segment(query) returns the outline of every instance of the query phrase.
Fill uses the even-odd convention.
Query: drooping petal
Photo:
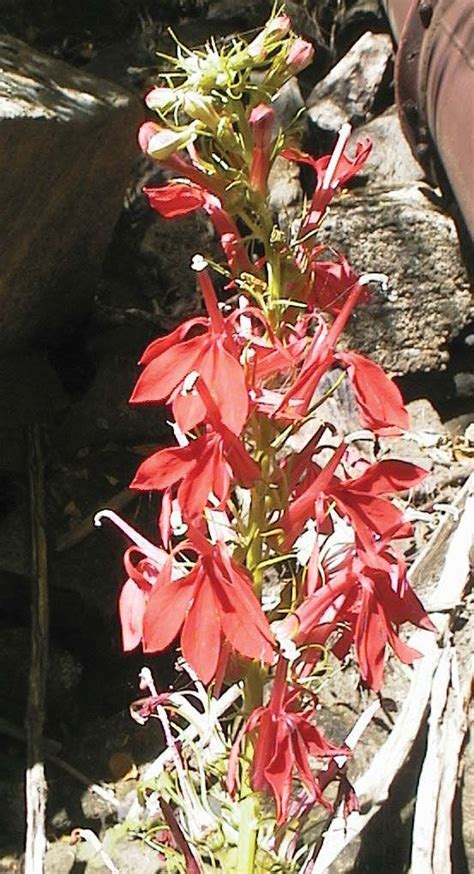
[[[222,641],[222,633],[213,589],[205,574],[201,572],[199,576],[199,583],[194,600],[185,620],[181,635],[181,648],[185,659],[194,670],[203,683],[207,685],[215,677]]]
[[[123,586],[119,598],[119,612],[122,636],[122,645],[125,653],[134,649],[141,643],[143,632],[143,620],[147,599],[146,593],[141,589],[137,585],[130,577]]]
[[[347,367],[354,393],[359,409],[363,426],[382,436],[397,435],[409,428],[409,417],[400,392],[395,383],[389,378],[378,364],[354,352],[341,352],[335,357]]]
[[[196,574],[193,570],[187,577],[160,585],[154,587],[149,599],[145,613],[143,627],[143,648],[145,652],[158,652],[167,648],[177,636],[194,598],[196,586]]]
[[[130,486],[135,489],[148,491],[165,489],[177,482],[190,473],[196,465],[196,450],[195,443],[203,442],[201,437],[198,440],[184,447],[174,447],[160,450],[150,456],[140,465]]]

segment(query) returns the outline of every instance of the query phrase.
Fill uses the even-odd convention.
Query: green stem
[[[237,865],[236,874],[252,874],[255,870],[255,859],[257,847],[258,815],[258,801],[252,792],[242,799],[240,803],[240,820],[239,835],[237,851]]]

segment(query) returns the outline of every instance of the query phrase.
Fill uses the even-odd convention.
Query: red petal
[[[145,652],[157,652],[166,649],[173,641],[177,635],[183,623],[195,593],[195,572],[193,571],[184,579],[171,582],[161,585],[155,585],[150,596],[144,617],[143,636],[143,648]]]
[[[125,583],[121,591],[119,598],[119,611],[122,634],[122,644],[125,652],[131,651],[137,647],[141,641],[143,630],[143,618],[147,599],[144,591],[138,587],[132,579],[128,579]]]
[[[150,206],[164,217],[170,219],[191,214],[203,206],[206,198],[204,192],[197,187],[190,184],[175,182],[158,188],[144,188],[143,190],[148,198]]]
[[[362,475],[342,484],[341,491],[345,489],[355,493],[377,496],[408,490],[422,481],[428,475],[429,471],[409,462],[387,459],[376,463],[367,468]]]
[[[379,365],[363,356],[353,352],[341,352],[336,357],[347,366],[355,397],[359,407],[362,424],[381,436],[396,434],[409,428],[409,417],[400,392],[398,388]]]
[[[212,588],[205,575],[201,571],[199,588],[185,621],[181,635],[181,648],[185,659],[195,671],[203,683],[206,685],[214,678],[217,667],[221,646],[222,637],[218,611],[216,605]]]
[[[149,457],[140,465],[131,484],[131,488],[146,490],[165,489],[177,482],[191,472],[196,464],[196,452],[200,450],[196,448],[195,443],[199,443],[202,438],[184,447],[179,447],[160,450]]]
[[[159,402],[168,398],[172,391],[180,384],[187,374],[196,369],[201,356],[210,342],[209,335],[202,335],[177,344],[155,357],[150,362],[140,376],[131,395],[130,402],[135,403],[144,403]]]
[[[197,317],[186,321],[172,332],[165,336],[155,340],[147,346],[139,362],[142,366],[149,363],[168,349],[174,347],[178,343],[182,342],[190,331],[197,325],[206,326],[209,320],[203,317]]]

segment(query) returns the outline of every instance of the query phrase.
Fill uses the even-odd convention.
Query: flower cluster
[[[124,559],[128,578],[118,601],[125,651],[142,644],[144,652],[156,653],[177,645],[195,678],[216,694],[236,676],[243,680],[245,721],[237,736],[230,737],[226,806],[238,795],[242,815],[235,842],[241,870],[254,870],[259,806],[267,795],[275,799],[276,830],[282,828],[289,815],[298,820],[295,785],[302,782],[306,807],[317,802],[331,807],[323,792],[328,782],[327,763],[349,752],[328,742],[315,724],[316,702],[307,682],[330,650],[339,660],[353,652],[363,684],[379,692],[389,647],[404,664],[419,657],[399,636],[399,626],[407,622],[430,629],[431,623],[408,582],[404,563],[393,543],[411,530],[391,496],[409,491],[427,475],[424,469],[406,461],[355,459],[353,446],[335,438],[324,414],[324,401],[347,377],[365,429],[382,436],[399,435],[409,426],[399,389],[377,364],[359,353],[339,348],[339,339],[355,308],[368,300],[370,283],[386,279],[377,275],[357,275],[345,259],[317,242],[317,231],[332,200],[361,168],[371,149],[370,141],[349,147],[350,127],[344,125],[331,153],[317,159],[297,148],[297,125],[284,132],[279,126],[272,99],[282,84],[312,61],[313,47],[293,34],[287,15],[274,16],[252,42],[236,39],[223,50],[212,44],[200,53],[179,48],[174,71],[146,96],[147,106],[158,113],[158,122],[145,122],[138,135],[141,148],[176,176],[165,184],[145,191],[151,207],[169,220],[202,210],[212,220],[225,260],[219,269],[238,304],[233,309],[220,303],[209,263],[200,255],[192,261],[205,311],[149,345],[140,362],[142,369],[130,400],[137,405],[167,404],[172,418],[171,445],[159,449],[140,465],[131,488],[161,495],[159,526],[161,545],[157,547],[106,510],[133,542]],[[315,186],[297,231],[290,241],[277,229],[267,203],[269,172],[277,156],[311,167]],[[280,602],[264,609],[265,568],[274,565],[282,579]],[[290,447],[304,425],[307,443],[297,452]],[[335,764],[330,771],[350,795],[350,784]],[[277,840],[268,849],[275,865]]]

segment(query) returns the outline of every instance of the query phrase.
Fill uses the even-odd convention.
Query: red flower
[[[180,482],[177,495],[180,508],[185,516],[192,519],[201,514],[208,501],[209,496],[212,492],[222,505],[227,500],[232,480],[249,489],[260,476],[260,469],[246,451],[239,438],[225,426],[203,380],[199,379],[196,384],[196,389],[204,401],[207,412],[207,418],[212,427],[205,433],[185,446],[162,449],[145,460],[139,468],[130,487],[142,490],[163,490]]]
[[[401,511],[382,496],[410,489],[425,478],[428,472],[412,463],[390,459],[381,461],[369,466],[361,476],[342,481],[333,475],[346,449],[343,442],[335,452],[331,460],[302,494],[290,504],[280,523],[286,535],[283,548],[289,548],[302,531],[309,518],[316,518],[318,522],[323,520],[329,501],[334,501],[340,512],[350,520],[357,540],[365,551],[373,553],[376,539],[386,540],[390,537],[403,537],[409,534],[411,526],[405,522]]]
[[[220,542],[213,546],[198,532],[190,526],[190,543],[181,545],[180,549],[193,549],[199,557],[191,572],[176,580],[171,579],[171,560],[167,563],[149,597],[143,624],[143,647],[145,652],[159,652],[165,650],[179,633],[183,656],[205,685],[215,676],[224,641],[228,641],[233,648],[244,657],[270,663],[273,659],[273,638],[267,620],[251,587],[251,577],[232,560],[224,544]]]
[[[248,257],[239,232],[235,222],[223,207],[221,200],[215,195],[206,190],[202,185],[173,181],[168,184],[159,188],[143,188],[144,192],[147,196],[151,207],[165,218],[170,219],[189,215],[202,208],[209,215],[220,238],[221,244],[228,259],[231,270],[236,274],[243,272],[253,272],[253,266]]]
[[[324,261],[310,261],[311,289],[307,299],[308,306],[316,306],[320,309],[336,316],[341,310],[349,294],[354,288],[359,278],[345,257],[341,256],[338,262]],[[366,287],[363,294],[358,298],[358,302],[368,302],[369,295]],[[318,247],[317,251],[319,255],[320,248]]]
[[[344,152],[344,148],[350,135],[351,129],[349,125],[342,125],[338,140],[332,154],[317,158],[296,149],[284,149],[281,153],[285,159],[307,164],[316,172],[316,187],[312,199],[309,211],[302,225],[300,236],[303,238],[317,227],[337,189],[348,182],[362,167],[371,151],[372,145],[368,138],[365,144],[357,143],[354,158],[350,159]]]
[[[320,583],[315,592],[304,600],[288,623],[288,632],[295,638],[297,645],[303,648],[303,660],[310,665],[314,665],[331,635],[337,635],[338,639],[332,646],[332,652],[339,658],[344,658],[354,642],[361,678],[375,691],[380,691],[388,644],[402,663],[411,664],[421,654],[400,640],[397,631],[399,626],[407,622],[430,631],[435,630],[421,603],[409,585],[404,562],[391,554],[382,542],[377,549],[380,560],[372,563],[369,557],[361,552],[352,553],[336,571],[327,575],[324,584]]]
[[[228,319],[224,319],[218,307],[217,299],[209,276],[206,269],[198,271],[198,278],[210,320],[192,319],[181,326],[169,336],[152,342],[145,351],[139,363],[147,365],[138,380],[130,399],[131,403],[151,403],[171,401],[174,417],[183,433],[190,430],[205,419],[206,407],[200,395],[194,390],[187,391],[183,383],[189,373],[196,372],[202,377],[219,409],[223,423],[236,434],[240,434],[248,416],[249,402],[244,372],[239,360],[239,352],[234,342]],[[197,325],[208,327],[205,332],[188,340],[183,338]]]
[[[325,324],[321,324],[311,343],[300,372],[290,389],[286,393],[276,411],[276,415],[286,414],[291,407],[293,415],[303,417],[307,414],[313,400],[314,394],[324,374],[336,363],[346,367],[361,417],[361,423],[378,435],[385,436],[397,434],[408,428],[409,418],[399,389],[387,376],[380,366],[361,355],[353,352],[335,352],[336,343],[354,309],[364,292],[364,286],[356,281],[349,293],[343,288],[346,295],[344,303],[331,326],[327,329]]]
[[[336,748],[326,740],[313,723],[315,702],[299,710],[299,700],[305,690],[297,686],[289,686],[286,681],[287,663],[280,657],[273,685],[270,700],[267,706],[257,708],[250,716],[234,743],[229,761],[228,788],[231,795],[235,789],[238,753],[245,734],[258,730],[254,751],[251,775],[251,783],[254,790],[273,794],[275,799],[278,825],[284,822],[287,817],[290,802],[293,776],[296,771],[305,786],[313,802],[318,801],[330,809],[331,805],[323,799],[318,780],[311,767],[310,757],[330,757],[349,754],[348,748]]]

